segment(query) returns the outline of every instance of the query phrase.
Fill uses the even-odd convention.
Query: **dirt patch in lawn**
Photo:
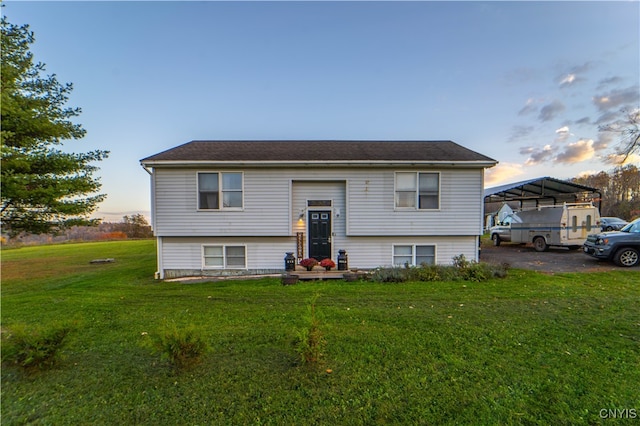
[[[565,272],[590,272],[623,271],[636,272],[640,271],[640,267],[625,268],[616,266],[611,262],[598,260],[583,253],[581,249],[577,250],[570,250],[563,248],[552,248],[546,252],[536,252],[531,245],[525,245],[504,243],[497,247],[490,245],[483,245],[481,252],[481,261],[493,264],[499,264],[508,263],[510,267],[550,273]]]

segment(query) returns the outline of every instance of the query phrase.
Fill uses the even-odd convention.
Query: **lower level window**
[[[240,269],[246,268],[246,247],[244,246],[206,245],[208,246],[203,246],[203,266],[206,268],[217,268]]]
[[[393,245],[393,262],[394,266],[403,266],[407,265],[418,266],[422,264],[432,265],[435,264],[435,246],[431,245]]]

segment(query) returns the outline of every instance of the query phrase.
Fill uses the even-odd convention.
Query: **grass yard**
[[[508,278],[479,283],[467,282],[387,284],[332,282],[303,282],[294,286],[282,286],[279,279],[267,279],[185,284],[154,281],[155,253],[154,241],[126,241],[31,247],[2,251],[2,332],[6,335],[16,326],[70,322],[73,328],[61,353],[65,356],[51,369],[28,374],[5,362],[2,369],[2,425],[43,424],[140,424],[159,425],[182,424],[475,424],[611,424],[611,417],[627,417],[615,423],[636,423],[640,417],[640,271],[547,275],[519,270],[510,270]],[[143,345],[168,319],[180,326],[193,326],[204,335],[211,349],[200,364],[179,372]],[[302,364],[294,343],[297,332],[305,326],[310,301],[315,294],[320,329],[327,344],[319,364]],[[92,258],[116,258],[116,263],[89,265]]]

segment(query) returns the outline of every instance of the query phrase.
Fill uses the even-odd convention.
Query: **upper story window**
[[[439,194],[440,190],[439,179],[439,173],[405,172],[397,172],[395,175],[395,207],[400,208],[430,210],[435,210],[439,209]]]
[[[243,174],[240,172],[224,172],[218,173],[200,172],[198,175],[198,209],[206,210],[211,209],[243,209]]]

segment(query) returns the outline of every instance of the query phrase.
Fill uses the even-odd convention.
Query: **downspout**
[[[156,234],[156,226],[155,203],[155,175],[153,172],[153,168],[149,168],[141,163],[142,168],[150,175],[151,210],[151,223],[154,234],[156,236],[157,262],[157,272],[153,275],[157,279],[164,279],[164,272],[162,258],[162,238]]]
[[[141,163],[142,168],[149,174],[151,178],[150,180],[151,206],[150,205],[151,211],[151,222],[152,228],[155,234],[156,227],[155,218],[155,175],[153,172],[153,168],[149,168],[145,166],[145,165]]]

